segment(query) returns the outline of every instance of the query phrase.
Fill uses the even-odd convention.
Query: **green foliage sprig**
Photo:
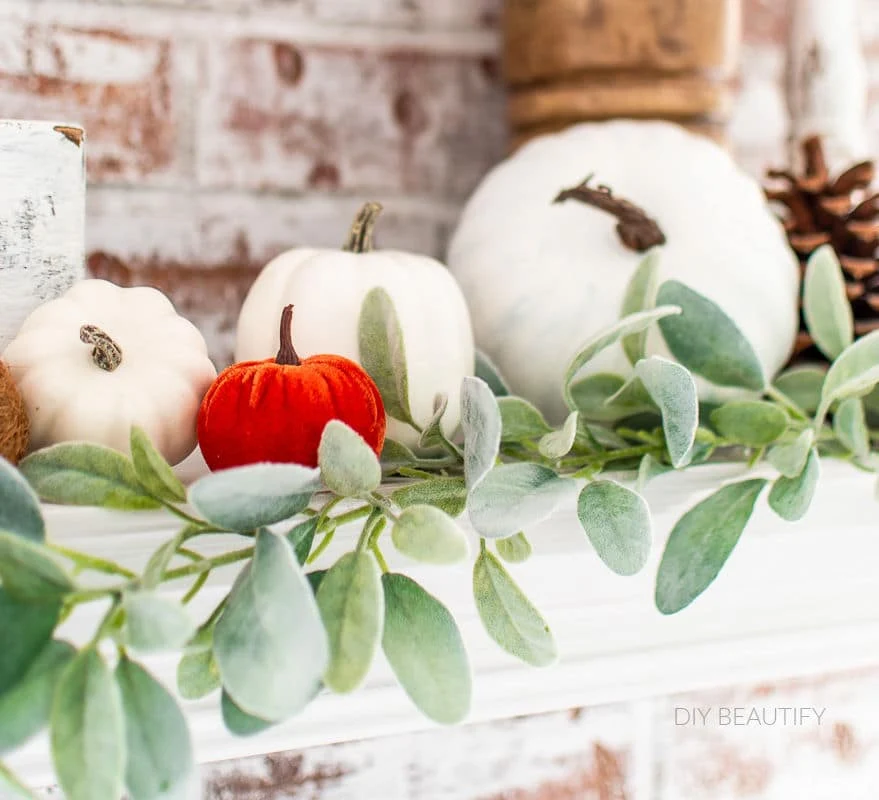
[[[558,649],[547,622],[509,572],[533,552],[526,533],[564,504],[574,506],[586,537],[603,563],[620,576],[643,570],[652,546],[651,515],[641,492],[648,480],[718,458],[767,463],[778,475],[729,482],[685,513],[672,529],[656,575],[656,607],[665,615],[679,612],[706,590],[733,551],[767,485],[769,506],[785,521],[805,515],[820,475],[820,454],[842,457],[863,469],[875,470],[872,389],[879,380],[879,331],[854,342],[840,267],[830,248],[821,248],[807,266],[804,313],[817,344],[834,361],[828,370],[800,366],[769,382],[750,343],[716,304],[679,282],[658,282],[658,254],[651,252],[633,276],[619,323],[583,344],[567,368],[562,393],[570,413],[556,429],[526,400],[515,395],[485,355],[461,388],[461,431],[449,438],[440,427],[449,398],[437,397],[431,422],[419,429],[410,412],[402,331],[388,294],[377,288],[366,297],[360,321],[362,359],[380,387],[390,414],[418,430],[420,453],[388,440],[380,461],[358,435],[337,420],[325,427],[316,470],[296,465],[260,464],[207,475],[186,488],[140,429],[131,431],[130,455],[83,443],[62,444],[33,453],[17,469],[0,460],[0,756],[48,726],[57,777],[69,800],[144,800],[189,797],[197,778],[187,723],[176,699],[137,659],[158,650],[179,651],[178,694],[186,701],[217,694],[226,727],[237,736],[254,735],[300,712],[322,692],[348,693],[362,684],[380,647],[411,701],[432,720],[452,725],[468,715],[472,673],[457,622],[442,602],[405,574],[391,572],[383,555],[389,544],[410,560],[439,565],[471,562],[471,539],[459,519],[465,512],[479,540],[472,566],[474,604],[488,634],[506,652],[536,667],[554,663]],[[162,508],[179,519],[181,529],[153,553],[143,572],[48,541],[39,500],[133,511]],[[241,569],[231,590],[205,619],[194,619],[189,605],[215,569],[238,563]],[[78,648],[58,637],[57,628],[76,608],[102,602],[105,610],[89,644]],[[630,376],[582,373],[591,358],[620,342],[633,368]],[[344,525],[360,531],[355,544],[324,570],[313,566]],[[699,401],[695,377],[740,391],[729,403],[710,405]],[[657,325],[676,362],[646,354],[647,331]],[[13,797],[34,796],[0,761],[0,789]],[[199,538],[207,535],[228,537],[227,550],[213,557],[200,552]],[[185,588],[181,601],[163,590],[166,583]]]

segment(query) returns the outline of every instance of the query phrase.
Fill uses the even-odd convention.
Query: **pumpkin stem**
[[[358,253],[364,253],[372,251],[374,246],[373,238],[375,225],[384,206],[377,202],[368,202],[362,206],[353,223],[343,251]]]
[[[277,364],[299,366],[301,361],[292,343],[292,327],[293,305],[286,305],[282,312],[280,326],[280,347],[275,360]]]
[[[103,370],[109,372],[114,371],[122,363],[122,351],[119,345],[106,333],[95,325],[82,325],[79,332],[80,340],[84,343],[94,345],[91,355],[94,364]]]
[[[666,237],[659,224],[642,209],[629,201],[614,196],[611,189],[603,184],[593,188],[588,185],[594,175],[589,175],[580,185],[561,191],[553,203],[559,203],[573,199],[605,211],[618,219],[616,230],[622,242],[627,248],[639,252],[644,252],[652,247],[666,243]]]

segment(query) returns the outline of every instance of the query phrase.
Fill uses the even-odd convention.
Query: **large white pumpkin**
[[[644,254],[624,246],[616,230],[617,218],[597,208],[574,200],[554,204],[559,193],[594,174],[593,186],[606,185],[614,194],[644,209],[659,224],[667,239],[660,257],[661,280],[678,279],[720,305],[750,340],[767,374],[774,375],[789,358],[797,327],[798,266],[796,260],[757,183],[739,169],[725,149],[670,123],[623,120],[578,125],[560,133],[535,139],[494,169],[487,177],[466,206],[450,246],[448,262],[470,304],[477,344],[494,360],[514,391],[532,400],[555,422],[565,417],[560,385],[565,368],[583,340],[619,319],[625,287]],[[592,361],[585,372],[631,373],[622,348],[617,344]],[[669,355],[657,329],[648,338],[648,352]],[[699,390],[704,398],[713,392],[703,381]]]
[[[196,445],[196,418],[202,399],[218,373],[208,356],[205,340],[192,323],[177,314],[170,300],[158,290],[147,287],[123,288],[103,280],[86,280],[76,283],[64,295],[37,308],[26,319],[16,337],[2,354],[25,400],[31,424],[31,443],[34,449],[70,440],[90,441],[128,453],[132,425],[143,428],[155,446],[169,462],[175,465],[191,453]]]
[[[474,348],[472,328],[466,302],[453,276],[444,265],[429,257],[406,252],[372,249],[372,230],[382,206],[371,202],[362,209],[353,227],[345,250],[298,248],[281,254],[263,269],[248,294],[239,317],[235,355],[237,361],[264,359],[275,356],[279,347],[278,320],[285,305],[294,304],[292,330],[294,345],[301,358],[330,352],[360,362],[358,328],[361,307],[367,292],[381,286],[392,300],[402,330],[408,371],[409,403],[413,419],[422,427],[432,418],[436,394],[447,394],[449,403],[442,422],[445,433],[451,436],[460,421],[460,383],[474,371]],[[388,436],[413,447],[420,437],[410,426],[388,418]]]

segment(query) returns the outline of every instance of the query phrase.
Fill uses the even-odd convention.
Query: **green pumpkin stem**
[[[293,305],[289,304],[284,307],[282,312],[280,326],[280,347],[275,360],[277,364],[299,366],[301,361],[294,348],[292,340],[292,327]]]
[[[359,211],[353,223],[343,250],[347,252],[358,253],[366,253],[372,251],[374,247],[374,229],[379,216],[384,208],[379,202],[367,202]]]
[[[80,340],[84,343],[94,345],[91,355],[94,364],[104,371],[111,372],[118,368],[122,361],[122,349],[111,337],[95,325],[82,325],[79,332]]]

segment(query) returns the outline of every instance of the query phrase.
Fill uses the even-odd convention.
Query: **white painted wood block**
[[[49,122],[0,121],[0,353],[14,336],[27,315],[39,305],[57,296],[85,275],[84,231],[85,225],[85,189],[84,134],[81,128]]]
[[[806,136],[814,134],[822,135],[829,168],[834,172],[870,155],[866,118],[868,74],[860,36],[860,0],[794,0],[792,8],[793,13],[788,45],[787,94],[791,120],[791,157],[794,162],[800,158],[798,143]]]

